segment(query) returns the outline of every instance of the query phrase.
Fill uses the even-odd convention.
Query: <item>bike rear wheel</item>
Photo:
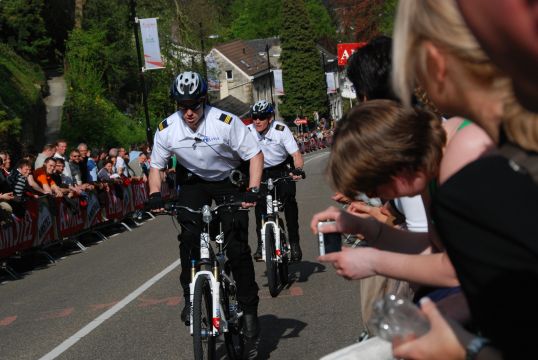
[[[211,334],[212,326],[212,297],[210,280],[204,276],[199,276],[196,281],[194,290],[193,303],[193,338],[194,356],[195,360],[201,360],[206,359],[211,360],[215,359],[215,348],[216,338]]]
[[[269,291],[272,297],[276,297],[278,294],[278,271],[276,259],[275,241],[274,232],[274,226],[269,224],[265,228],[265,238],[266,260],[266,269]]]

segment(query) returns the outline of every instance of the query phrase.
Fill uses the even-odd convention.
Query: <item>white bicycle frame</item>
[[[212,310],[211,329],[210,336],[219,336],[221,332],[228,332],[228,319],[226,319],[225,311],[222,311],[220,300],[220,283],[216,278],[214,272],[207,270],[199,270],[191,280],[189,285],[190,295],[190,334],[193,335],[193,306],[195,285],[198,278],[202,276],[207,278],[210,282],[211,286],[212,302]],[[206,232],[202,232],[200,235],[200,260],[210,260],[209,245],[210,247],[210,234]],[[221,232],[216,238],[216,242],[222,244],[224,240],[224,234]],[[207,224],[212,220],[210,218]]]
[[[275,248],[276,254],[275,254],[277,262],[282,262],[280,235],[281,235],[278,218],[279,206],[280,205],[278,200],[273,198],[271,194],[272,188],[274,186],[272,179],[268,179],[268,187],[269,191],[266,197],[266,212],[268,216],[275,214],[275,220],[264,221],[261,231],[262,247],[262,261],[267,262],[266,255],[267,257],[265,244],[266,238],[266,225],[273,225],[273,230],[275,242]]]

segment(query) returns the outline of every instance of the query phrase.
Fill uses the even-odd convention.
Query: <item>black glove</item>
[[[156,192],[151,194],[150,194],[148,202],[147,200],[147,205],[150,210],[155,210],[159,209],[164,208],[164,203],[162,199],[161,194],[160,192]]]
[[[306,178],[306,175],[303,169],[301,168],[296,168],[292,170],[292,174],[296,176],[301,176],[303,180],[304,179]]]

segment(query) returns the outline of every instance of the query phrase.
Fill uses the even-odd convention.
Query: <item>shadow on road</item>
[[[309,278],[312,274],[324,272],[326,271],[326,267],[320,263],[307,261],[301,261],[303,262],[290,264],[289,268],[289,272],[291,276],[290,282],[307,282]]]
[[[258,346],[256,359],[269,359],[271,352],[278,348],[278,345],[281,339],[283,339],[299,337],[300,332],[308,325],[300,320],[285,318],[279,318],[274,315],[263,315],[259,317],[261,328],[261,334],[260,338],[261,340]]]

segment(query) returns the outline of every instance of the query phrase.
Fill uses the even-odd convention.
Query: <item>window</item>
[[[226,73],[226,79],[229,80],[233,80],[233,74],[232,70],[227,70]]]

